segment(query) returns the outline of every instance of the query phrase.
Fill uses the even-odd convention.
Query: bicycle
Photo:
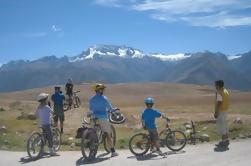
[[[107,153],[110,153],[110,148],[109,150],[108,144],[107,133],[105,133],[101,130],[101,126],[98,124],[97,123],[97,119],[92,117],[90,117],[90,121],[94,122],[93,123],[93,127],[88,127],[91,126],[91,122],[88,122],[84,116],[84,121],[82,127],[82,133],[78,135],[81,135],[81,151],[84,158],[91,159],[95,158],[98,148],[100,144],[103,144],[104,148]],[[115,129],[113,125],[111,125],[112,136],[113,142],[113,146],[115,146],[116,142],[116,133]],[[79,129],[80,131],[81,129],[81,128]]]
[[[166,120],[166,124],[165,129],[162,130],[159,135],[160,137],[164,135],[166,135],[163,141],[164,141],[164,145],[168,147],[170,150],[174,151],[178,151],[182,150],[185,146],[187,142],[186,136],[185,136],[184,132],[183,132],[179,130],[172,130],[169,126],[169,124],[168,124],[170,120],[167,118],[163,118]],[[153,149],[153,146],[151,140],[150,135],[145,133],[140,133],[133,135],[129,141],[129,149],[134,155],[139,156],[146,154],[149,150],[150,148]]]
[[[35,160],[41,157],[42,157],[43,151],[44,153],[44,148],[47,142],[46,135],[45,133],[44,135],[42,131],[38,132],[39,131],[34,131],[29,137],[27,143],[27,147],[26,145],[28,156],[33,160]],[[53,145],[53,147],[56,152],[60,149],[61,145],[61,134],[58,128],[52,127]]]
[[[72,96],[71,97],[69,96],[67,97],[64,103],[64,108],[63,106],[64,111],[70,110],[72,108],[72,104],[74,108],[79,108],[81,104],[81,102],[79,96],[76,94],[80,92],[81,91],[74,91]]]

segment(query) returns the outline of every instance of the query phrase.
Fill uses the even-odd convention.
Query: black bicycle
[[[36,131],[35,132],[31,132],[33,133],[29,136],[27,143],[27,151],[28,155],[31,159],[35,160],[43,156],[44,148],[47,143],[48,142],[46,138],[46,134],[42,134],[44,133],[41,131],[40,132]],[[61,145],[61,134],[58,128],[52,127],[53,145],[53,147],[56,152],[60,149]]]
[[[167,118],[165,118],[166,122],[166,124],[165,129],[162,130],[159,135],[160,138],[164,136],[164,139],[160,139],[160,142],[163,147],[163,144],[173,151],[178,151],[182,150],[185,146],[187,142],[187,139],[184,133],[185,132],[183,132],[179,130],[172,130],[169,126],[169,124],[168,124],[170,120]],[[129,149],[133,154],[137,156],[146,154],[149,150],[150,148],[153,149],[153,145],[151,141],[150,135],[145,133],[138,133],[131,137],[131,138],[129,141]]]
[[[89,121],[84,116],[84,122],[81,128],[78,129],[76,138],[81,138],[81,151],[84,158],[91,159],[95,158],[98,148],[100,144],[103,144],[104,148],[107,153],[110,153],[110,150],[108,146],[108,142],[107,133],[105,133],[101,130],[101,126],[97,123],[97,119],[91,117],[90,116]],[[120,124],[124,123],[126,119],[124,115],[122,114],[118,108],[115,108],[113,112],[108,112],[108,118],[111,124]],[[113,140],[113,146],[115,146],[116,142],[116,133],[115,129],[113,125],[111,125],[111,136]]]

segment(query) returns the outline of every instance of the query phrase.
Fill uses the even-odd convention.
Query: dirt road
[[[154,154],[148,154],[144,156],[140,157],[136,157],[131,154],[129,150],[120,150],[118,151],[120,155],[118,157],[110,158],[110,155],[107,155],[99,151],[97,158],[92,162],[88,162],[82,158],[80,151],[75,151],[59,152],[60,156],[56,156],[52,157],[46,156],[36,161],[30,161],[27,157],[26,152],[18,152],[0,151],[0,165],[3,166],[30,165],[35,166],[68,166],[77,165],[75,166],[84,165],[93,165],[112,166],[110,165],[119,166],[127,165],[134,166],[142,166],[140,165],[149,166],[161,166],[165,165],[174,166],[238,166],[251,166],[251,139],[247,140],[239,141],[232,142],[228,150],[224,151],[215,151],[214,147],[214,143],[197,145],[190,145],[185,147],[184,151],[174,153],[166,149],[161,149],[167,153],[167,156],[165,157],[158,156]]]

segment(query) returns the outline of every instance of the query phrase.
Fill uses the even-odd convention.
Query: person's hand
[[[90,118],[92,114],[91,113],[87,113],[87,117]]]
[[[214,118],[217,119],[218,115],[217,113],[214,113]]]
[[[114,112],[119,112],[121,110],[119,108],[115,107],[113,111]]]

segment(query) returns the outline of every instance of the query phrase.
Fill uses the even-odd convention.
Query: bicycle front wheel
[[[29,157],[34,160],[39,159],[37,158],[41,157],[43,150],[44,146],[43,135],[38,132],[33,132],[28,139],[27,144],[27,152]]]
[[[110,153],[110,148],[108,146],[108,141],[107,134],[105,134],[103,138],[103,142],[105,151],[108,153]],[[111,125],[111,129],[112,133],[111,131],[113,142],[113,147],[115,147],[116,143],[116,133],[115,129],[113,125]]]
[[[138,156],[146,154],[150,148],[150,142],[148,137],[149,137],[148,135],[143,133],[138,133],[140,134],[137,134],[133,136],[132,137],[129,141],[129,149],[134,155]]]
[[[56,152],[60,149],[61,145],[61,134],[58,128],[52,128],[53,142],[53,147]]]
[[[170,150],[175,151],[179,151],[183,149],[185,147],[187,140],[185,134],[181,131],[176,130],[169,132],[167,135],[165,141],[166,139],[166,145]]]

